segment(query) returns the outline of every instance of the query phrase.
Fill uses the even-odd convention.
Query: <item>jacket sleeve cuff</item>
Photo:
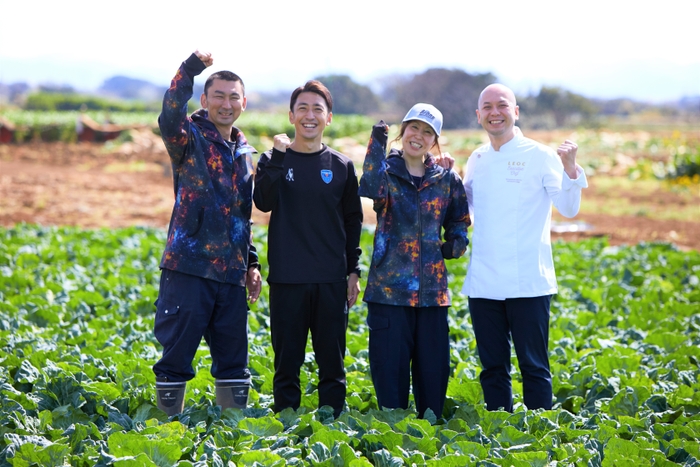
[[[251,242],[248,254],[248,269],[252,268],[250,267],[256,267],[260,271],[259,257],[257,253],[257,250],[255,246],[251,240]]]
[[[576,164],[577,178],[571,179],[568,174],[564,171],[563,175],[562,184],[562,190],[566,190],[570,189],[574,186],[577,186],[581,188],[587,188],[588,186],[586,175],[584,169],[580,165]]]
[[[193,52],[184,63],[184,70],[191,76],[196,76],[202,73],[206,66]]]

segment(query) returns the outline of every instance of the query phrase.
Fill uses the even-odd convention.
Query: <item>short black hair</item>
[[[320,95],[326,102],[329,113],[332,112],[333,100],[330,92],[324,84],[316,80],[311,80],[306,82],[304,86],[301,86],[295,89],[292,94],[290,100],[290,111],[294,112],[294,106],[300,94],[304,92],[311,92]]]
[[[245,86],[243,80],[236,74],[232,72],[223,70],[223,71],[216,72],[209,76],[206,81],[204,87],[204,94],[207,95],[208,90],[212,84],[215,79],[227,81],[240,82],[243,92],[243,96],[245,96]]]

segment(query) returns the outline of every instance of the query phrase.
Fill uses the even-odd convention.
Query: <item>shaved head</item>
[[[485,97],[485,96],[498,95],[508,100],[513,106],[517,105],[516,99],[514,94],[512,90],[506,86],[501,84],[491,84],[484,89],[481,93],[479,97],[478,104],[479,109]]]
[[[511,140],[515,135],[515,123],[519,118],[519,109],[516,103],[515,95],[511,89],[501,84],[493,84],[488,86],[481,92],[476,113],[478,121],[487,132],[489,136],[491,143],[495,150],[499,150],[500,146]]]

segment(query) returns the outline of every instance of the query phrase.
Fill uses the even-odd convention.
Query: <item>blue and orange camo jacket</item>
[[[159,127],[172,164],[175,199],[167,240],[160,267],[221,282],[245,286],[245,275],[249,266],[258,265],[258,259],[251,237],[251,220],[254,168],[251,154],[256,152],[239,129],[233,127],[231,139],[235,143],[227,143],[208,119],[206,110],[201,109],[187,116],[187,103],[193,95],[193,81],[206,67],[193,53],[180,67],[164,97],[162,113],[159,117]]]
[[[425,160],[425,174],[419,189],[415,186],[402,157],[403,151],[392,149],[386,158],[387,136],[386,126],[382,122],[374,126],[365,159],[359,189],[360,196],[373,199],[377,219],[373,254],[363,301],[383,304],[414,307],[447,306],[451,304],[445,259],[458,258],[464,254],[468,243],[467,232],[470,221],[465,191],[458,173],[440,167],[431,155]],[[444,228],[444,243],[441,235]]]

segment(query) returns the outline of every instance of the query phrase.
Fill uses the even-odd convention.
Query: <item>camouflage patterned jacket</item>
[[[182,64],[165,95],[159,122],[160,131],[171,160],[175,195],[175,201],[169,227],[166,247],[159,267],[222,282],[245,286],[245,277],[248,267],[258,265],[258,259],[251,237],[251,218],[254,169],[251,154],[256,153],[240,130],[233,128],[230,142],[226,142],[213,124],[207,118],[206,110],[200,109],[188,117],[187,104],[193,94],[193,79],[205,69],[204,64],[193,54]]]
[[[464,254],[468,243],[467,229],[470,224],[466,195],[459,175],[436,164],[431,155],[425,160],[425,175],[419,188],[415,186],[405,164],[401,151],[392,149],[386,158],[387,134],[383,123],[374,127],[365,159],[359,189],[360,196],[373,199],[377,218],[372,259],[363,301],[410,307],[449,306],[451,302],[444,259],[457,258]],[[441,238],[441,232],[444,228],[444,243]]]

